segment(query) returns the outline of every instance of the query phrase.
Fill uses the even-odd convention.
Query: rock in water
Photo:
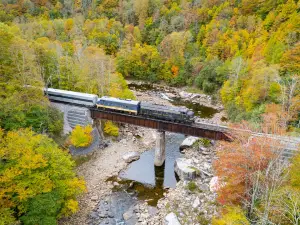
[[[196,178],[197,174],[197,169],[187,160],[183,158],[177,158],[175,162],[175,169],[174,169],[177,174],[181,180],[191,180],[195,178]]]
[[[139,159],[140,157],[139,153],[137,152],[129,152],[127,153],[122,157],[126,163],[130,163],[131,162]]]
[[[176,214],[172,212],[173,213],[169,213],[165,218],[166,222],[167,225],[181,225],[177,218]]]
[[[180,146],[181,151],[182,150],[186,148],[190,147],[200,138],[196,137],[190,136],[184,140]]]

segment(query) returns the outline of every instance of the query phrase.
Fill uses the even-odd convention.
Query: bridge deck
[[[186,124],[150,118],[146,118],[138,115],[132,115],[109,111],[101,110],[103,109],[90,108],[92,118],[96,118],[100,119],[109,120],[117,122],[126,123],[150,128],[154,129],[167,131],[176,133],[180,133],[193,136],[202,137],[208,138],[216,140],[224,140],[229,141],[231,140],[230,136],[225,132],[229,130],[225,127],[211,124],[199,123]]]

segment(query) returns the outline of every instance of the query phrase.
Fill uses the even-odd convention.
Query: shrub
[[[119,129],[113,122],[109,121],[105,122],[104,126],[104,130],[105,134],[112,136],[113,136],[117,137],[119,134]]]
[[[202,146],[206,147],[210,147],[211,143],[209,139],[205,138],[199,138],[193,145],[194,147],[198,147]]]
[[[72,132],[71,137],[71,144],[75,146],[76,147],[85,147],[89,146],[92,142],[93,138],[92,133],[92,127],[89,125],[85,127],[84,127],[77,125]]]
[[[245,215],[243,211],[243,210],[238,207],[227,207],[222,214],[222,217],[218,219],[214,218],[213,217],[212,224],[213,225],[223,225],[234,224],[238,224],[249,225],[250,224]]]
[[[187,186],[187,189],[192,192],[194,192],[198,190],[198,186],[197,185],[194,181],[190,181]]]
[[[209,147],[211,144],[210,140],[206,138],[202,138],[200,139],[199,140],[200,144],[201,144],[205,147]]]

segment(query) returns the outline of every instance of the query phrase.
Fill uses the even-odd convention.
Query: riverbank
[[[213,100],[211,96],[201,93],[193,93],[188,91],[190,90],[186,87],[181,88],[165,86],[157,84],[152,84],[146,83],[142,81],[138,81],[128,80],[127,82],[129,87],[134,93],[138,100],[151,102],[156,104],[171,105],[186,107],[194,111],[195,115],[195,122],[204,122],[217,124],[221,124],[226,125],[227,117],[223,106],[219,101]]]
[[[152,215],[146,218],[146,224],[152,225],[165,224],[167,215],[174,214],[181,225],[206,225],[210,224],[213,217],[217,215],[216,193],[210,189],[210,183],[213,177],[212,163],[215,159],[215,146],[205,147],[195,144],[197,145],[184,150],[184,158],[192,164],[199,171],[199,175],[194,180],[188,181],[180,180],[174,189],[170,189],[165,195],[165,197],[159,200],[157,205],[158,211],[157,215]],[[142,208],[144,209],[143,214],[150,215],[147,208],[146,204]]]
[[[70,225],[81,225],[88,224],[90,214],[100,200],[111,194],[114,186],[112,183],[105,181],[112,176],[117,176],[120,171],[126,168],[128,164],[124,161],[123,157],[127,152],[131,152],[133,151],[141,153],[155,145],[155,130],[136,127],[126,125],[120,128],[120,137],[118,141],[110,141],[109,147],[102,149],[97,149],[88,156],[89,160],[76,168],[76,170],[78,175],[84,178],[87,188],[87,192],[79,198],[79,204],[80,210],[76,213],[68,218],[64,218],[60,220],[59,224]]]
[[[198,167],[206,173],[196,178],[193,182],[179,181],[174,188],[170,188],[166,191],[159,190],[157,207],[150,206],[148,200],[138,200],[135,193],[127,193],[127,188],[122,188],[119,176],[121,171],[127,170],[129,164],[124,161],[123,156],[128,152],[135,152],[142,153],[153,148],[156,140],[156,130],[128,125],[121,125],[120,130],[120,136],[116,139],[105,138],[105,142],[108,143],[108,147],[101,149],[97,149],[91,154],[85,156],[88,160],[77,167],[77,171],[78,175],[84,178],[86,182],[88,192],[79,198],[79,204],[80,210],[75,214],[68,218],[60,219],[59,225],[116,224],[116,221],[123,217],[127,224],[165,224],[165,218],[168,213],[172,212],[176,215],[181,224],[204,224],[208,224],[212,216],[216,214],[215,198],[215,194],[209,191],[209,183],[212,177],[212,172],[211,167],[213,159],[213,146],[209,149],[203,151],[198,147],[193,147],[185,150],[183,157],[193,162]],[[164,96],[161,91],[153,91],[145,92],[137,90],[133,90],[138,100],[167,105],[172,105],[172,100]],[[216,116],[223,111],[219,111],[211,118],[204,119],[209,122],[215,121],[217,123],[221,120],[221,116]],[[180,89],[169,89],[166,86],[166,93],[174,92],[175,96],[179,95]],[[145,186],[139,185],[135,188],[145,190]],[[123,192],[113,192],[117,187]],[[118,199],[124,199],[123,203],[118,202]],[[126,184],[132,187],[133,183],[130,182]],[[120,214],[120,206],[124,211]],[[116,181],[110,179],[116,177]],[[130,205],[126,212],[125,208]],[[153,191],[150,187],[149,192]]]

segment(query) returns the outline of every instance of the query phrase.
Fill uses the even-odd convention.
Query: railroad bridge
[[[179,133],[192,136],[210,138],[208,139],[231,141],[230,135],[225,132],[228,132],[228,128],[224,126],[217,125],[205,123],[190,123],[192,124],[184,123],[178,123],[170,121],[154,119],[136,115],[132,115],[115,112],[102,110],[103,109],[90,108],[92,119],[99,119],[110,120],[116,122],[126,123],[134,125],[139,126],[155,129],[161,131],[166,131],[175,133]]]
[[[158,134],[156,142],[155,156],[154,163],[156,166],[160,166],[164,163],[165,159],[165,131],[166,131],[200,137],[203,137],[216,140],[224,140],[228,141],[231,140],[230,136],[225,132],[229,129],[227,127],[214,125],[213,124],[197,123],[186,124],[173,122],[164,120],[160,120],[136,115],[125,114],[116,112],[101,110],[103,109],[90,108],[91,116],[94,119],[99,119],[110,120],[116,122],[126,123],[141,126],[158,130]]]
[[[81,111],[76,114],[74,111],[79,110],[73,104],[61,104],[66,106],[70,105],[70,110],[64,109],[63,111],[65,115],[65,122],[68,121],[72,129],[76,124],[83,125],[82,122],[89,123],[96,119],[110,120],[115,122],[132,124],[133,125],[156,129],[158,132],[156,143],[155,156],[155,165],[159,166],[163,164],[165,159],[165,132],[171,132],[194,136],[207,138],[215,140],[221,140],[230,141],[234,138],[230,135],[232,132],[232,128],[215,124],[203,123],[195,123],[187,124],[149,118],[137,115],[132,115],[123,113],[101,110],[103,109],[92,108],[86,109],[85,114],[80,112],[85,108],[80,108]],[[284,157],[290,158],[297,150],[300,143],[300,138],[276,136],[268,136],[272,139],[279,139],[285,147],[284,152]],[[253,136],[260,136],[266,134],[252,133]],[[245,130],[241,130],[240,132],[245,132]]]

